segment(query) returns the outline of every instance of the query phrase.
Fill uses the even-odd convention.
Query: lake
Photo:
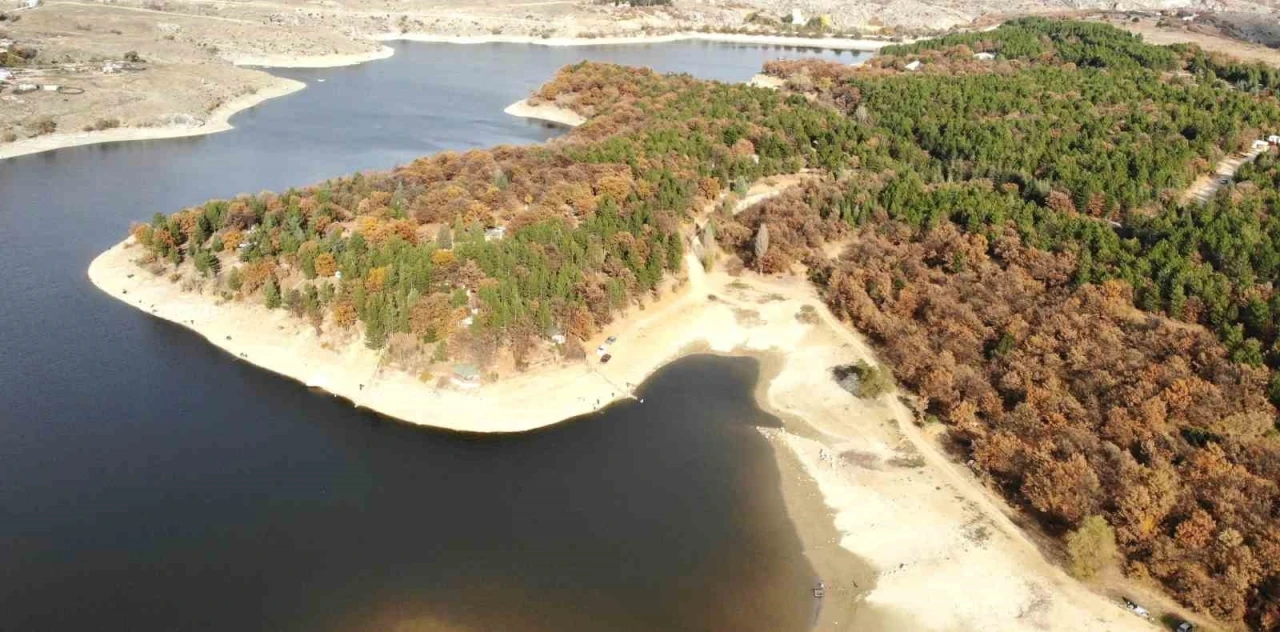
[[[310,84],[307,89],[236,115],[235,130],[213,136],[69,148],[0,162],[0,501],[0,630],[108,629],[113,630],[804,630],[811,620],[813,574],[783,505],[772,449],[753,427],[778,423],[752,402],[758,367],[751,359],[690,356],[662,370],[642,387],[643,405],[631,401],[567,424],[520,436],[480,437],[436,432],[387,420],[238,361],[188,331],[120,303],[93,288],[84,274],[91,259],[123,237],[130,223],[217,197],[307,184],[359,170],[387,168],[431,152],[544,141],[561,131],[501,113],[569,63],[591,58],[728,81],[746,81],[767,59],[818,55],[854,63],[867,55],[689,42],[566,49],[507,44],[471,45],[400,43],[391,59],[347,68],[272,71]]]

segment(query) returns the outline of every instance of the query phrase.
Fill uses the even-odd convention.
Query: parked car
[[[602,364],[607,363],[611,360],[612,356],[611,354],[605,353],[602,357],[601,355],[600,361]]]
[[[610,345],[616,342],[617,340],[616,336],[610,336],[606,339],[605,344]]]
[[[1193,632],[1195,628],[1193,624],[1187,621],[1183,621],[1176,627],[1176,632]]]

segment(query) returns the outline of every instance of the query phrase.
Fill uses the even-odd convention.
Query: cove
[[[563,49],[517,45],[398,44],[393,58],[351,68],[280,71],[310,87],[234,117],[235,130],[214,136],[72,148],[0,162],[0,341],[0,564],[0,629],[266,630],[669,629],[790,630],[808,626],[813,576],[782,506],[771,449],[752,426],[775,422],[755,407],[751,394],[758,371],[753,361],[696,355],[669,366],[643,386],[645,404],[627,403],[546,431],[514,437],[482,438],[436,433],[384,420],[237,361],[194,335],[101,295],[83,277],[89,259],[122,237],[129,223],[214,197],[299,185],[361,169],[386,168],[438,150],[545,141],[558,131],[501,114],[565,64],[589,57],[726,80],[745,80],[768,58],[816,53],[682,42],[669,44]]]

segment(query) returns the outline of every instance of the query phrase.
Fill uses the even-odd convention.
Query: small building
[[[484,234],[485,241],[492,241],[504,239],[506,230],[505,226],[497,226],[486,230]]]
[[[22,8],[33,9],[41,5],[41,0],[22,0],[21,5]]]
[[[802,25],[806,24],[804,16],[802,12],[799,8],[793,8],[791,12],[791,24],[798,25]]]
[[[14,90],[15,93],[19,94],[37,91],[40,87],[36,84],[30,83],[19,83]]]
[[[990,61],[995,59],[996,55],[992,53],[988,52],[979,52],[974,55],[974,58],[981,61]]]
[[[567,339],[563,332],[558,327],[552,326],[546,330],[545,334],[555,345],[562,345],[566,343]]]
[[[42,90],[49,92],[57,92],[61,86],[57,84],[43,84],[41,87]]]
[[[4,68],[0,68],[0,82],[7,82],[12,80],[13,76],[12,72],[9,70]]]
[[[1252,149],[1255,151],[1260,151],[1268,149],[1272,143],[1268,141],[1259,139],[1252,142]]]
[[[909,71],[917,71],[922,65],[922,61],[916,60],[909,63],[904,68]]]
[[[102,71],[105,74],[113,74],[120,71],[124,65],[117,62],[108,61],[103,64]]]
[[[458,364],[453,366],[451,380],[454,385],[465,388],[475,388],[480,386],[480,369],[473,364]]]
[[[1280,135],[1272,135],[1267,138],[1269,143],[1273,145],[1280,146]]]

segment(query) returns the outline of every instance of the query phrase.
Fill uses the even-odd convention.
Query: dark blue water
[[[237,361],[181,329],[98,293],[84,275],[91,259],[123,237],[129,223],[211,198],[310,183],[358,170],[386,168],[435,151],[543,141],[558,131],[501,114],[565,65],[588,57],[736,82],[752,76],[767,59],[813,52],[689,43],[616,47],[554,48],[514,45],[398,45],[394,58],[357,67],[277,72],[309,83],[308,89],[236,115],[233,131],[206,137],[69,148],[0,162],[0,617],[0,630],[775,630],[802,629],[809,620],[811,573],[779,497],[773,458],[752,425],[774,423],[750,402],[757,369],[752,361],[696,356],[667,367],[644,386],[645,405],[630,404],[545,432],[494,439],[452,435],[389,422]]]

